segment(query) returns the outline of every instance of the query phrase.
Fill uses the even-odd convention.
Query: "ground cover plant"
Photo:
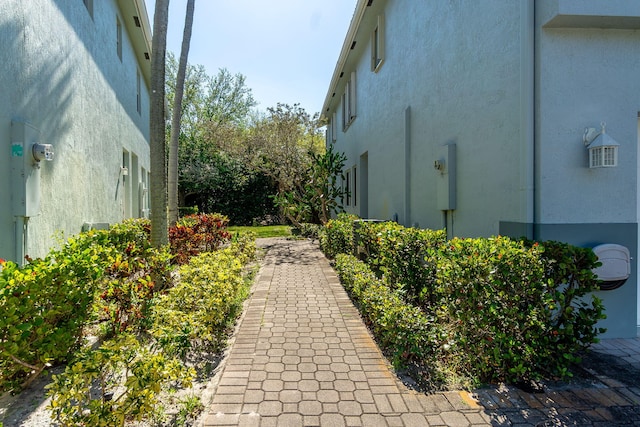
[[[518,241],[504,237],[446,240],[444,232],[406,228],[394,223],[375,223],[359,221],[352,216],[342,215],[328,223],[321,233],[321,247],[329,257],[334,257],[338,274],[383,348],[390,353],[396,366],[420,366],[423,382],[433,389],[500,381],[527,383],[541,379],[570,376],[570,366],[579,361],[580,352],[594,342],[602,331],[596,323],[605,316],[602,302],[591,292],[597,290],[598,282],[591,270],[599,264],[592,250],[557,242]]]
[[[150,246],[148,220],[129,220],[105,230],[92,230],[69,238],[44,258],[31,260],[23,266],[4,261],[0,273],[0,309],[7,314],[0,322],[0,392],[18,391],[51,365],[66,364],[64,371],[54,377],[48,388],[51,399],[50,409],[57,422],[66,425],[123,425],[127,421],[158,417],[162,410],[158,402],[160,390],[175,390],[189,385],[193,379],[210,368],[195,362],[199,349],[219,350],[248,292],[251,278],[246,267],[255,256],[255,236],[250,233],[227,235],[223,217],[219,215],[196,215],[181,222],[180,244],[157,250]],[[183,420],[199,406],[187,398],[179,412]],[[168,249],[187,247],[196,255],[186,260]]]

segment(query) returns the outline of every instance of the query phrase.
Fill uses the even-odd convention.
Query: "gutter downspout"
[[[27,227],[28,217],[16,216],[15,219],[15,262],[20,266],[24,265],[27,240],[26,225]]]
[[[522,0],[521,5],[520,21],[521,59],[520,69],[521,73],[520,82],[521,86],[520,127],[521,150],[520,157],[520,185],[521,189],[520,216],[527,228],[527,237],[531,239],[537,239],[536,226],[535,163],[535,53],[535,0]]]

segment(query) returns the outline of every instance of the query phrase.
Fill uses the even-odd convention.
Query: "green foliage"
[[[333,213],[342,212],[343,208],[338,201],[342,199],[347,191],[338,181],[339,177],[344,179],[342,172],[346,159],[346,154],[334,152],[334,148],[331,144],[324,153],[317,153],[310,152],[311,163],[306,172],[306,178],[297,185],[287,191],[279,192],[274,199],[275,204],[280,208],[291,222],[299,228],[304,223],[317,221],[325,225]]]
[[[539,379],[549,359],[551,349],[545,345],[545,338],[550,334],[549,319],[553,305],[552,295],[553,287],[545,277],[543,262],[536,248],[526,248],[520,243],[506,238],[499,237],[488,239],[454,239],[436,250],[437,267],[436,282],[442,311],[439,316],[456,319],[458,326],[455,330],[454,339],[459,349],[457,356],[460,368],[484,382],[500,380],[513,381]]]
[[[444,230],[429,230],[414,228],[406,228],[393,222],[374,223],[357,221],[356,226],[356,238],[358,242],[358,253],[364,254],[371,267],[384,279],[387,284],[401,292],[405,300],[428,309],[436,303],[434,294],[435,280],[435,264],[427,255],[430,250],[440,247],[446,242],[446,234]]]
[[[147,219],[132,219],[113,225],[110,229],[80,235],[76,238],[90,242],[100,248],[103,273],[101,280],[96,285],[96,297],[93,302],[93,318],[101,323],[106,336],[113,336],[130,328],[141,330],[147,320],[149,305],[155,293],[159,291],[156,280],[166,284],[169,280],[171,256],[165,248],[159,250],[151,247],[149,238],[150,224]]]
[[[599,265],[592,250],[557,242],[521,242],[502,237],[474,239],[454,239],[447,242],[442,231],[408,229],[393,223],[355,222],[355,251],[367,261],[369,268],[358,267],[353,256],[338,255],[353,252],[354,242],[351,232],[355,218],[344,215],[328,223],[321,233],[321,246],[327,256],[336,257],[337,269],[346,288],[357,302],[382,345],[393,348],[394,357],[405,353],[422,359],[422,365],[435,367],[432,374],[443,379],[446,371],[478,382],[535,380],[542,377],[570,375],[570,365],[579,361],[578,353],[597,340],[597,335],[605,331],[595,326],[604,316],[602,302],[590,292],[598,289],[598,282],[591,270]],[[403,329],[409,319],[417,318],[412,309],[418,309],[428,321],[427,336],[411,337],[416,328]],[[420,354],[411,349],[413,338],[432,347]],[[398,298],[413,308],[402,308]]]
[[[103,324],[107,336],[113,336],[132,328],[139,330],[144,329],[152,299],[157,291],[156,284],[152,278],[167,271],[171,257],[167,250],[156,250],[150,247],[143,251],[136,248],[133,243],[126,249],[124,254],[118,253],[113,257],[111,265],[106,267],[106,275],[100,288],[100,292],[94,303],[94,309]]]
[[[338,215],[336,219],[329,220],[320,234],[320,247],[327,257],[333,258],[340,253],[352,253],[354,249],[353,230],[353,221],[358,218],[353,215],[343,213]]]
[[[241,309],[242,300],[246,297],[247,290],[244,284],[242,273],[244,263],[251,258],[256,247],[246,241],[234,243],[228,248],[213,252],[203,253],[193,258],[185,265],[180,268],[181,282],[157,299],[153,309],[153,325],[150,331],[166,353],[183,357],[191,351],[218,351],[224,343],[227,329]]]
[[[53,251],[43,259],[30,260],[23,268],[7,261],[0,272],[0,363],[0,390],[11,389],[36,376],[50,364],[64,360],[81,345],[82,329],[89,316],[89,311],[97,281],[104,275],[101,260],[104,254],[97,245],[89,244],[81,238],[72,238],[59,250]]]
[[[561,375],[569,374],[566,361],[576,363],[580,361],[576,354],[598,341],[597,335],[605,332],[605,329],[596,327],[597,321],[606,317],[601,299],[591,293],[599,289],[599,281],[592,270],[601,265],[591,249],[578,247],[561,242],[551,241],[542,242],[539,248],[545,268],[545,276],[550,279],[553,286],[552,298],[553,302],[550,324],[550,333],[546,338],[548,342],[546,344],[551,350],[549,371]],[[529,247],[537,247],[538,243],[531,241],[525,241],[525,245]]]
[[[262,172],[254,169],[242,157],[224,152],[217,151],[206,154],[196,169],[199,181],[188,182],[188,176],[182,176],[180,183],[186,203],[197,205],[202,212],[219,212],[231,218],[234,224],[247,225],[251,224],[254,220],[276,215],[277,211],[271,197],[277,190],[271,178]],[[189,162],[195,162],[191,156]],[[208,150],[214,149],[208,146]]]
[[[202,252],[206,252],[213,251],[217,249],[230,238],[230,234],[226,231],[226,227],[229,221],[227,217],[219,214],[197,214],[187,216],[180,219],[175,226],[169,229],[169,236],[171,252],[176,263],[180,265],[185,264],[192,257]]]
[[[183,207],[178,207],[179,212],[179,216],[182,217],[184,216],[198,214],[199,212],[198,206],[187,206]]]
[[[348,293],[359,306],[366,322],[382,347],[392,352],[394,365],[403,366],[410,362],[422,362],[426,360],[437,360],[441,343],[445,337],[436,325],[434,317],[426,314],[418,308],[407,303],[396,293],[383,284],[365,263],[356,259],[353,255],[337,254],[335,268]]]
[[[50,408],[55,421],[66,426],[124,426],[127,420],[141,421],[154,412],[160,391],[170,385],[188,387],[195,375],[193,369],[184,367],[178,360],[168,359],[162,354],[153,353],[139,343],[134,336],[123,334],[116,340],[106,341],[97,350],[87,350],[80,353],[61,375],[54,375],[52,383],[46,387],[51,398]]]

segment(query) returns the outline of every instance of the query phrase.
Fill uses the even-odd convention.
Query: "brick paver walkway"
[[[212,402],[204,419],[204,426],[481,426],[640,425],[640,389],[629,387],[606,376],[593,386],[552,390],[542,395],[532,395],[510,387],[489,388],[478,391],[474,400],[467,392],[451,392],[426,395],[407,389],[391,371],[329,264],[315,244],[310,241],[269,240],[268,251],[223,369]]]

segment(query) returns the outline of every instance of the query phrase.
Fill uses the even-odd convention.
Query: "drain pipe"
[[[520,129],[521,140],[520,167],[522,173],[520,177],[521,196],[520,207],[521,220],[531,229],[527,231],[528,238],[537,239],[536,222],[535,159],[535,57],[535,0],[523,0],[521,4],[520,22],[521,34],[521,75],[520,82],[521,86]]]
[[[25,258],[27,245],[27,231],[28,217],[16,216],[15,219],[15,262],[19,265],[24,265]]]

